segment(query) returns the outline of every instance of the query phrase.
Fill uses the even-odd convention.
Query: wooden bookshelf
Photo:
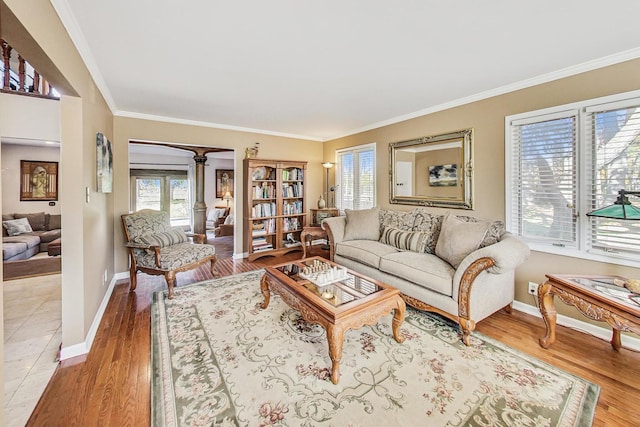
[[[264,256],[277,256],[293,251],[302,251],[300,240],[300,233],[305,225],[307,206],[305,195],[306,170],[307,162],[268,160],[251,158],[244,160],[244,179],[245,183],[243,228],[244,232],[244,251],[248,253],[248,257],[251,261]]]

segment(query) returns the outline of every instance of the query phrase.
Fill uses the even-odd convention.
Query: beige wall
[[[244,192],[242,187],[243,173],[242,163],[245,148],[253,146],[256,141],[260,142],[259,158],[308,161],[307,189],[308,207],[312,207],[316,200],[313,195],[322,193],[323,183],[322,177],[323,170],[322,166],[323,144],[319,142],[219,129],[122,117],[115,117],[114,132],[114,152],[123,154],[117,156],[114,165],[115,237],[115,267],[117,272],[128,272],[128,263],[119,216],[129,211],[129,196],[128,159],[124,158],[128,152],[127,146],[129,140],[150,141],[208,147],[231,148],[235,150],[234,167],[235,171],[234,182],[235,187],[233,203],[236,216],[236,225],[234,239],[234,254],[242,254],[242,225],[243,209],[241,196]]]
[[[111,140],[113,133],[113,117],[105,101],[97,90],[88,71],[49,1],[45,0],[3,0],[8,9],[3,8],[2,25],[2,36],[64,95],[60,105],[61,158],[60,163],[60,201],[65,241],[63,248],[63,278],[62,282],[63,306],[63,346],[67,347],[84,342],[107,288],[102,278],[105,269],[109,278],[113,276],[113,195],[95,193],[95,144],[96,132],[102,132]],[[85,187],[92,189],[90,202],[85,202]]]
[[[328,142],[324,143],[324,160],[333,161],[336,149],[373,142],[377,142],[377,200],[380,207],[401,210],[412,210],[411,206],[389,205],[388,147],[390,143],[474,127],[474,212],[455,211],[460,214],[471,214],[480,218],[504,220],[505,214],[504,144],[505,116],[598,97],[640,89],[640,60],[634,60],[491,98]],[[638,269],[622,266],[534,252],[524,266],[516,271],[516,299],[534,306],[532,298],[527,293],[527,281],[542,282],[546,273],[593,273],[616,274],[633,277],[640,277]],[[585,320],[571,308],[558,304],[558,312]],[[431,208],[434,213],[444,213],[447,209]]]

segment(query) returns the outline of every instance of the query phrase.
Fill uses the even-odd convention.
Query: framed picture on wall
[[[102,133],[98,132],[96,138],[96,148],[97,146],[96,157],[97,183],[97,191],[104,193],[112,193],[113,167],[113,155],[111,143]]]
[[[58,201],[58,162],[35,161],[27,160],[21,160],[20,165],[20,201]]]
[[[231,197],[233,197],[234,187],[234,170],[216,169],[216,198],[222,199],[228,190],[230,193]]]

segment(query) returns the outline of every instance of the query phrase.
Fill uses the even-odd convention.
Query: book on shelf
[[[282,172],[282,179],[285,181],[289,181],[302,180],[303,178],[303,170],[299,168],[294,168],[290,169],[283,169]]]

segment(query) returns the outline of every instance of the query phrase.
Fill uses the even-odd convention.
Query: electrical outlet
[[[532,295],[537,295],[538,285],[537,283],[533,282],[529,282],[528,285],[528,293]]]
[[[103,279],[103,284],[106,284],[107,280],[107,276],[108,274],[107,269],[104,270]]]

